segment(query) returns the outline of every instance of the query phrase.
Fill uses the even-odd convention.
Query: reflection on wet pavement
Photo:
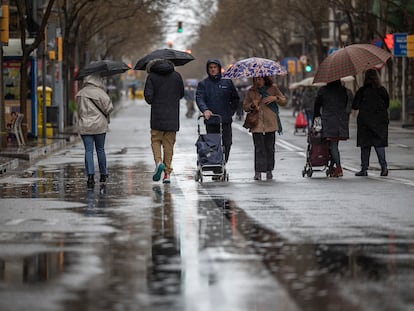
[[[0,310],[24,310],[15,299],[19,299],[27,305],[34,304],[33,310],[273,310],[284,310],[407,310],[413,303],[414,285],[410,282],[413,269],[414,244],[396,244],[391,233],[387,245],[371,245],[291,244],[277,233],[258,224],[233,202],[221,197],[211,197],[201,192],[183,193],[177,186],[148,183],[151,168],[136,168],[114,167],[106,185],[97,184],[93,190],[86,190],[82,167],[66,165],[59,168],[41,170],[42,167],[12,182],[0,184],[1,198],[31,198],[39,200],[59,200],[63,204],[46,208],[46,213],[28,217],[23,206],[21,216],[0,220]],[[54,293],[37,305],[33,303],[50,291]],[[47,220],[52,227],[46,233],[42,231]],[[80,203],[76,206],[65,207],[64,202]],[[52,222],[47,216],[57,220]]]
[[[414,285],[410,280],[413,272],[414,244],[404,244],[398,245],[393,242],[394,238],[392,234],[388,237],[389,243],[384,245],[370,244],[341,245],[323,244],[290,244],[276,233],[254,223],[244,211],[231,204],[227,203],[231,210],[223,206],[227,217],[247,239],[251,242],[257,253],[262,255],[263,260],[267,267],[295,300],[305,310],[407,310],[413,305],[414,299],[411,293],[414,292]]]
[[[20,284],[25,283],[34,284],[49,281],[59,276],[64,272],[65,266],[69,265],[70,258],[70,254],[66,254],[62,252],[58,252],[54,253],[51,252],[47,253],[40,253],[35,255],[18,258],[10,257],[5,260],[0,260],[0,281],[10,284]]]

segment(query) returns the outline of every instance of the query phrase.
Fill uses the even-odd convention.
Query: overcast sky
[[[207,12],[203,12],[200,5],[204,0],[187,0],[185,1],[179,1],[179,3],[169,8],[166,13],[166,20],[165,24],[166,40],[163,47],[167,47],[167,42],[171,40],[174,49],[182,50],[191,49],[191,44],[196,37],[200,25],[208,20]],[[183,33],[177,33],[177,25],[180,20],[182,23],[183,29]]]

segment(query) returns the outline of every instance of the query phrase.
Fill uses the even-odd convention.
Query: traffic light
[[[1,5],[0,27],[0,42],[3,43],[8,44],[9,38],[9,6],[7,5]]]
[[[304,63],[305,67],[305,72],[311,72],[312,70],[312,66],[310,62],[310,60],[311,59],[307,58],[305,64]]]
[[[183,31],[182,23],[183,22],[179,21],[177,27],[177,31],[178,33],[182,33]]]

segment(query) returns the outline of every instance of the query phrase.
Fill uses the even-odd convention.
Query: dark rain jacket
[[[365,85],[358,90],[353,101],[352,108],[359,111],[357,119],[357,146],[364,147],[372,146],[379,147],[384,147],[388,146],[388,128],[389,120],[388,115],[389,101],[389,97],[388,93],[384,87],[374,87]]]
[[[315,102],[314,117],[320,116],[322,121],[322,136],[325,138],[344,140],[349,139],[349,115],[347,106],[348,104],[348,100],[347,89],[338,81],[327,84],[319,89]]]
[[[216,76],[212,76],[210,75],[206,78],[198,83],[196,94],[196,103],[201,112],[208,110],[212,111],[215,114],[219,114],[222,118],[223,123],[232,123],[232,117],[237,109],[239,101],[239,95],[231,79],[222,79],[220,73]],[[208,66],[210,63],[214,63],[218,65],[221,72],[221,64],[219,60],[212,59],[207,61],[206,67],[208,72]],[[219,118],[211,118],[206,122],[211,123],[217,123]]]
[[[151,105],[151,114],[150,125],[153,130],[177,132],[179,129],[179,114],[180,100],[184,95],[184,85],[181,75],[175,71],[173,63],[167,60],[157,60],[150,62],[147,66],[147,70],[149,73],[146,80],[144,91],[144,96],[147,103]]]

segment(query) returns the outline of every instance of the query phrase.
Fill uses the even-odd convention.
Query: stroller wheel
[[[313,172],[311,168],[309,168],[307,172],[307,176],[310,177],[312,177]]]
[[[306,166],[302,171],[302,177],[305,177],[306,173]]]
[[[195,175],[194,178],[196,182],[201,181],[202,183],[202,177],[200,171],[198,170]]]

